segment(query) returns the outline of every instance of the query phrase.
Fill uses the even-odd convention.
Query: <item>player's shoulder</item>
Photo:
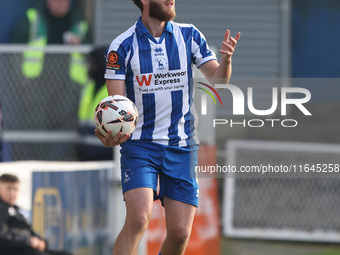
[[[136,23],[133,25],[124,32],[122,33],[113,40],[110,45],[110,48],[116,48],[120,46],[125,42],[128,40],[126,39],[132,38],[134,36],[136,29]]]

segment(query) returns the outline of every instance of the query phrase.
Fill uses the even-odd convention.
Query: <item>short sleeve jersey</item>
[[[126,96],[134,102],[138,110],[139,116],[136,128],[131,137],[132,140],[147,140],[166,145],[184,147],[198,143],[196,131],[195,111],[193,104],[193,76],[192,65],[195,64],[198,68],[203,64],[216,58],[209,48],[203,34],[196,29],[193,25],[176,23],[172,21],[168,22],[161,37],[156,39],[151,35],[140,20],[113,41],[107,51],[105,79],[125,80]]]

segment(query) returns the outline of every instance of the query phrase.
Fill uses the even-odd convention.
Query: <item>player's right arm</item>
[[[112,132],[113,131],[109,131],[106,136],[101,135],[99,131],[95,128],[95,133],[96,135],[101,141],[104,145],[108,147],[112,147],[120,144],[124,142],[130,138],[130,135],[126,134],[122,134],[122,132],[118,132],[115,137],[111,138]],[[106,81],[108,93],[108,95],[123,95],[124,97],[125,91],[125,80],[115,80],[107,79]]]
[[[124,96],[125,92],[125,80],[117,80],[107,79],[106,82],[108,93],[109,97],[111,95],[120,95]]]

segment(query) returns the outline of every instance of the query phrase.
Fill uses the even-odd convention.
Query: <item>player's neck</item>
[[[161,37],[167,22],[165,21],[161,21],[157,19],[149,17],[148,15],[144,15],[143,13],[142,17],[142,21],[144,25],[153,37]]]

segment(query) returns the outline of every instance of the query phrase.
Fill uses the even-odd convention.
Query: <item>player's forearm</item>
[[[215,78],[224,78],[226,83],[229,83],[229,80],[231,76],[232,70],[232,56],[234,52],[236,46],[241,34],[240,32],[234,37],[230,37],[230,31],[231,30],[227,29],[225,35],[221,48],[219,51],[222,55],[221,61],[215,73]]]
[[[124,95],[125,93],[125,81],[123,80],[113,80],[107,79],[106,81],[108,93],[108,95]]]
[[[216,69],[212,77],[212,78],[221,79],[225,80],[225,84],[228,84],[232,73],[232,62],[231,58],[225,59],[223,56],[222,58],[219,65]]]

